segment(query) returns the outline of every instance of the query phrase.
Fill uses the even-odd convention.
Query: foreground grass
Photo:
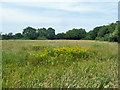
[[[118,62],[117,58],[118,54],[117,52],[118,48],[117,43],[103,42],[94,41],[76,40],[52,40],[54,41],[48,40],[41,40],[37,41],[28,40],[30,41],[24,40],[14,40],[8,41],[6,40],[2,41],[2,76],[3,81],[2,82],[3,88],[34,88],[38,87],[43,88],[60,88],[58,87],[65,88],[118,88]],[[46,65],[35,65],[27,64],[28,58],[28,53],[31,53],[42,52],[42,49],[38,51],[33,50],[31,46],[33,46],[34,45],[38,45],[50,48],[56,48],[67,47],[80,46],[87,49],[91,47],[92,47],[97,50],[97,55],[93,56],[88,59],[83,59],[77,60],[73,62],[67,63],[61,63],[57,65],[48,64]]]

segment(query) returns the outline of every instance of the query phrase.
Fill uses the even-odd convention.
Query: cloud
[[[25,7],[30,7],[43,8],[57,10],[71,11],[76,12],[104,12],[108,11],[106,12],[110,11],[107,9],[111,9],[110,5],[112,4],[113,6],[113,3],[109,4],[109,7],[110,8],[105,9],[104,6],[105,8],[108,4],[106,3],[110,3],[111,2],[107,2],[105,3],[107,4],[103,4],[106,2],[92,2],[93,3],[89,2],[85,3],[87,2],[32,2],[26,3],[22,2],[20,3],[14,3],[14,4],[18,5],[22,7],[22,6]],[[101,5],[99,4],[104,3]],[[114,6],[116,5],[115,3]]]
[[[11,0],[7,2],[6,0],[1,3],[2,5],[1,10],[2,8],[2,15],[3,30],[6,32],[10,32],[9,30],[13,30],[12,32],[18,32],[28,25],[38,28],[41,27],[48,27],[50,26],[56,29],[57,32],[65,31],[69,29],[76,28],[86,28],[84,29],[89,30],[99,25],[107,24],[116,20],[117,6],[116,7],[117,3],[115,2],[116,3],[99,2],[101,3],[95,2],[82,2],[80,3],[76,2],[72,2],[72,0],[69,2],[37,2],[36,0],[32,2],[31,1],[26,3],[26,2],[23,1],[19,2],[10,2]]]
[[[39,14],[37,15],[29,12],[29,13],[23,10],[16,9],[12,9],[4,8],[2,10],[3,16],[4,17],[2,17],[4,22],[13,22],[22,23],[20,22],[25,23],[31,23],[29,22],[36,23],[56,23],[60,21],[60,20],[61,19],[52,17],[40,16]]]
[[[38,8],[38,9],[42,8],[44,9],[48,9],[53,11],[54,10],[70,11],[74,13],[75,12],[79,12],[83,13],[87,12],[85,13],[91,12],[95,12],[104,13],[108,12],[106,13],[112,12],[116,12],[115,9],[111,9],[117,7],[118,7],[116,2],[113,3],[109,2],[91,2],[93,3],[89,2],[85,3],[87,2],[32,2],[26,3],[22,2],[20,3],[13,3],[15,4],[22,7],[32,7],[36,9]]]

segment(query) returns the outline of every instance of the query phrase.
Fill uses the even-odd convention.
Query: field
[[[105,42],[85,40],[3,40],[2,43],[2,87],[5,88],[118,88],[118,45],[117,43],[109,42]]]

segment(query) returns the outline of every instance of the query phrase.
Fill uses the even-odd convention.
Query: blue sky
[[[46,27],[44,28],[53,27],[56,31],[56,33],[65,32],[72,29],[73,28],[83,28],[87,31],[92,30],[94,27],[104,25],[111,24],[109,23],[116,22],[118,19],[118,2],[116,1],[98,2],[98,0],[92,0],[92,2],[89,1],[91,0],[85,2],[77,1],[77,0],[73,2],[72,1],[68,2],[69,1],[63,2],[65,1],[58,2],[56,1],[48,2],[48,0],[44,0],[44,2],[41,2],[37,0],[31,1],[26,0],[22,1],[22,0],[18,2],[14,0],[10,1],[6,0],[4,0],[0,2],[1,8],[0,6],[0,11],[2,12],[1,16],[2,15],[0,20],[3,22],[1,24],[2,28],[2,32],[5,33],[13,32],[14,33],[18,33],[18,32],[22,33],[23,29],[29,26],[30,26],[37,29],[38,28]]]

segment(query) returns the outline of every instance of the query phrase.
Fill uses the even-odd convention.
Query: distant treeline
[[[77,29],[73,28],[72,30],[69,30],[65,33],[61,33],[55,34],[55,29],[54,29],[50,27],[48,29],[44,28],[34,29],[36,28],[29,27],[25,28],[22,33],[16,33],[14,36],[13,33],[4,34],[0,34],[2,36],[2,40],[16,39],[31,40],[43,40],[48,39],[52,40],[57,39],[61,39],[76,40],[94,40],[109,41],[113,41],[118,42],[119,35],[117,34],[119,34],[118,29],[119,29],[118,25],[119,27],[119,23],[118,21],[115,23],[110,23],[112,24],[102,26],[96,27],[92,30],[88,32],[85,31],[85,29]]]

